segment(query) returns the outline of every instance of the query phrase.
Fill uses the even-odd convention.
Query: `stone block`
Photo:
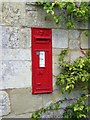
[[[90,48],[89,44],[89,40],[88,42],[89,39],[88,36],[85,36],[85,32],[87,31],[85,31],[81,33],[81,47],[82,49],[86,49]]]
[[[60,108],[64,109],[68,106],[71,105],[77,101],[69,99],[67,100],[66,100],[61,103],[60,104]]]
[[[26,11],[25,22],[25,26],[31,27],[35,27],[48,28],[65,28],[64,21],[60,23],[62,24],[60,24],[56,25],[55,21],[54,21],[52,16],[50,15],[52,14],[47,14],[46,11],[44,11],[42,7],[38,6],[33,5],[35,6],[33,6],[29,4],[28,7],[26,5]],[[58,14],[58,11],[57,12]]]
[[[0,88],[2,88],[2,61],[0,59]]]
[[[53,91],[61,89],[60,88],[57,84],[56,86],[56,78],[57,77],[53,76]]]
[[[52,22],[51,23],[52,19],[52,18],[47,15],[45,11],[41,10],[42,11],[27,11],[26,13],[25,22],[26,26],[33,27],[51,27],[51,25],[54,26],[51,24],[55,24]],[[47,21],[48,21],[48,22],[47,23]]]
[[[80,44],[79,40],[76,40],[72,39],[74,40],[69,40],[69,48],[72,49],[80,49]]]
[[[84,57],[85,56],[81,53],[80,49],[78,52],[78,50],[76,51],[71,51],[70,54],[70,62],[73,62],[76,58],[80,57]]]
[[[2,77],[3,85],[3,89],[14,88],[19,88],[30,87],[31,85],[32,76],[31,73],[31,62],[29,61],[3,61],[2,64]]]
[[[87,31],[88,27],[88,22],[84,22],[84,21],[81,22],[75,21],[75,29],[83,29],[81,30],[85,29],[84,30],[86,29]]]
[[[2,3],[0,1],[0,24],[2,24]]]
[[[11,103],[12,109],[12,110],[16,115],[19,114],[27,113],[36,111],[37,110],[40,108],[42,108],[42,96],[40,95],[33,95],[32,96],[31,91],[28,87],[28,89],[16,89],[12,90],[9,92],[10,96]]]
[[[44,118],[47,119],[51,118],[49,119],[53,118],[53,111],[48,111],[47,113],[43,113],[41,117],[42,120]]]
[[[63,118],[63,116],[64,110],[62,109],[58,110],[57,110],[53,112],[54,114],[54,118]]]
[[[56,56],[59,56],[61,52],[63,49],[58,49],[52,48],[52,54]]]
[[[12,3],[8,1],[9,2],[3,2],[2,7],[2,20],[4,25],[19,26],[23,26],[25,23],[25,3],[21,2],[12,2]]]
[[[11,110],[10,109],[10,102],[8,94],[4,91],[0,91],[0,116],[9,114]]]
[[[68,31],[67,30],[53,29],[52,32],[52,44],[53,48],[68,48]]]
[[[75,40],[79,38],[80,32],[77,30],[69,30],[69,39],[73,40],[72,39],[74,40],[75,38]]]
[[[25,10],[27,11],[25,12],[30,11],[42,11],[42,7],[38,6],[40,5],[35,5],[35,3],[27,2],[26,3]]]
[[[66,93],[62,94],[61,89],[62,91],[61,85],[58,90],[54,90],[53,93],[44,95],[42,95],[43,101],[43,106],[47,107],[51,104],[49,103],[55,103],[55,102],[64,100],[65,102],[64,103],[60,103],[60,108],[66,108],[64,107],[70,104],[73,104],[71,103],[75,101],[71,99],[77,98],[81,96],[82,92],[81,90],[77,90],[73,91],[69,94]],[[66,101],[65,99],[67,98],[69,100]],[[67,101],[71,100],[70,102]],[[46,100],[46,98],[47,98],[47,99]]]
[[[32,118],[32,113],[27,113],[16,115],[14,113],[10,113],[9,115],[1,117],[4,118],[1,120],[8,119],[6,120],[15,119],[20,119],[18,118],[23,119],[26,120],[24,119],[30,120],[31,116]]]
[[[7,49],[5,48],[10,49],[23,49],[21,48],[27,49],[31,47],[31,30],[27,28],[22,28],[22,29],[15,27],[2,27],[2,48],[3,48]]]
[[[22,60],[20,61],[25,60],[31,60],[31,49],[2,49],[2,60],[20,60],[18,61]]]
[[[55,64],[57,63],[53,64],[53,75],[56,76],[61,72],[60,67],[59,69],[59,64]]]
[[[0,26],[0,49],[2,49],[2,26]]]
[[[62,96],[61,91],[57,90],[54,90],[53,93],[47,94],[42,95],[43,102],[43,106],[45,106],[45,107],[50,105],[50,103],[55,102],[60,98],[62,99]],[[47,99],[46,100],[46,98],[47,98]]]
[[[0,60],[2,60],[2,49],[0,49]]]

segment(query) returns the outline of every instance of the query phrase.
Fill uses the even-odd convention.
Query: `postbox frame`
[[[32,40],[31,44],[32,48],[32,94],[38,94],[45,93],[49,93],[53,92],[52,81],[52,29],[50,28],[38,28],[34,27],[32,28],[31,29],[31,40]],[[50,60],[49,59],[50,65],[50,67],[48,64],[50,71],[50,75],[48,75],[49,77],[47,80],[47,85],[50,84],[48,88],[46,90],[43,85],[43,89],[37,90],[35,80],[35,73],[36,75],[35,70],[35,66],[34,68],[35,62],[34,63],[35,57],[35,52],[33,52],[38,50],[41,51],[45,51],[45,58],[47,53],[48,51],[48,56]],[[39,43],[40,44],[44,46],[44,48],[40,47]],[[47,64],[46,58],[47,59],[46,57],[45,60],[45,64]],[[45,45],[48,46],[45,50]],[[35,46],[36,43],[37,48],[34,48]],[[46,35],[47,36],[44,36],[44,32]],[[39,32],[39,36],[37,33],[37,32]],[[47,68],[43,68],[43,70],[45,69]],[[42,33],[40,33],[41,30]],[[40,48],[37,47],[39,46]],[[45,87],[47,87],[46,85]]]

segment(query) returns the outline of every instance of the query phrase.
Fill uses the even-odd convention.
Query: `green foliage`
[[[62,55],[63,51],[60,55],[59,59],[60,63],[59,61],[62,71],[57,77],[57,79],[56,84],[59,85],[63,86],[63,91],[61,92],[65,92],[65,91],[69,93],[71,92],[71,90],[77,87],[79,87],[79,89],[87,90],[88,85],[87,87],[87,85],[90,80],[90,54],[88,57],[88,55],[84,57],[80,57],[75,60],[73,64],[71,63],[65,63],[64,59],[64,55],[63,53]],[[86,83],[86,87],[85,85]]]
[[[85,101],[88,97],[88,95],[86,95],[82,97],[76,100],[78,101],[70,106],[67,106],[65,111],[63,115],[64,119],[65,120],[70,120],[70,118],[73,118],[75,120],[81,120],[83,118],[87,118],[88,117],[87,113],[90,111],[90,107],[87,105],[85,105]]]
[[[89,2],[81,2],[79,6],[78,4],[80,3],[77,4],[77,2],[60,2],[56,1],[54,2],[38,2],[39,5],[43,6],[43,8],[46,12],[51,14],[56,24],[57,24],[61,21],[66,21],[66,27],[69,28],[74,28],[74,21],[80,22],[84,21],[82,22],[87,22],[88,20],[90,8]],[[55,8],[57,8],[59,13],[59,15],[55,10]]]
[[[43,108],[37,111],[32,114],[32,119],[35,120],[39,120],[42,114],[42,113],[46,113],[47,109],[48,108]]]
[[[69,52],[64,52],[68,50],[63,50],[60,55],[59,59],[62,72],[57,76],[57,79],[56,84],[60,86],[62,86],[62,93],[66,92],[70,93],[73,89],[77,88],[82,89],[83,92],[87,93],[88,91],[88,86],[90,82],[90,55],[87,55],[87,53],[84,57],[80,57],[75,60],[74,63],[65,63],[64,59],[65,55]],[[86,118],[87,116],[88,111],[90,110],[90,106],[86,105],[85,103],[86,99],[88,99],[89,94],[85,94],[85,95],[80,97],[80,98],[77,99],[77,102],[67,107],[63,115],[64,119],[67,120],[65,119],[70,120],[68,119],[73,118],[75,120],[81,120],[82,118]]]

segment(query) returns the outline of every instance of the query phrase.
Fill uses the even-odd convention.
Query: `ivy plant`
[[[66,63],[64,59],[64,55],[67,55],[68,54],[67,50],[63,50],[60,55],[59,58],[61,70],[62,71],[57,77],[57,79],[56,84],[60,86],[62,86],[62,93],[67,92],[69,93],[72,92],[73,89],[77,88],[83,91],[83,95],[79,98],[78,98],[76,103],[74,103],[71,105],[66,107],[66,109],[63,115],[64,119],[67,120],[65,119],[70,120],[68,119],[73,118],[75,120],[81,120],[82,118],[86,118],[88,117],[88,113],[90,109],[90,105],[89,107],[86,103],[86,101],[90,95],[89,85],[90,83],[90,54],[86,54],[88,53],[87,51],[84,57],[80,57],[75,60],[74,63],[69,63],[71,62]]]
[[[75,2],[61,2],[57,1],[53,2],[45,2],[45,1],[43,2],[39,1],[41,2],[37,2],[37,4],[43,6],[43,8],[46,12],[47,14],[51,14],[52,17],[57,25],[58,24],[61,22],[61,24],[64,20],[66,24],[67,29],[68,28],[74,28],[75,25],[75,21],[80,22],[88,22],[88,21],[90,15],[90,11],[89,13],[90,9],[90,5],[89,2],[79,2],[81,3]]]
[[[56,84],[58,85],[62,85],[63,87],[63,88],[62,92],[66,92],[65,91],[69,93],[71,92],[71,90],[78,87],[84,90],[85,90],[89,89],[87,87],[88,87],[87,85],[89,81],[90,83],[90,55],[86,55],[85,57],[80,57],[75,60],[73,64],[69,62],[70,63],[65,63],[63,53],[67,51],[65,50],[61,52],[59,59],[60,63],[60,68],[61,66],[62,71],[57,77],[57,79]],[[86,86],[85,85],[86,83]]]

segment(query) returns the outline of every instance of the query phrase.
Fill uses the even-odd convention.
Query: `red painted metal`
[[[52,30],[47,28],[32,28],[32,94],[47,93],[49,93],[53,91],[52,88]]]

